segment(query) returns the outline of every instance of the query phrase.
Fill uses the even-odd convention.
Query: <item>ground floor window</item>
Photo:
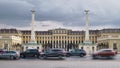
[[[113,43],[113,49],[116,50],[117,50],[117,44],[115,43]]]
[[[36,48],[39,50],[39,47]]]
[[[28,49],[28,47],[25,48]]]
[[[9,48],[8,44],[4,44],[4,48],[3,49],[9,50]]]
[[[82,46],[81,49],[84,49]]]

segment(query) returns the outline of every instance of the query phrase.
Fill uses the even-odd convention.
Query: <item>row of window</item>
[[[70,38],[73,39],[78,39],[82,38],[83,40],[83,37],[71,37],[67,36],[69,37],[63,36],[56,36],[52,37],[35,37],[38,39],[67,39],[65,38],[70,39]],[[97,36],[91,36],[88,38],[96,38],[97,40]],[[23,36],[23,38],[32,38],[29,36]]]
[[[106,29],[104,30],[102,30],[101,33],[114,33],[112,32],[117,33],[119,33],[120,31],[120,29],[110,29],[112,30],[108,29],[109,30]]]
[[[0,31],[0,33],[17,33],[17,31],[12,30],[14,31],[10,30],[3,30],[5,31]]]
[[[71,43],[80,44],[78,43],[83,43],[83,41],[37,41],[37,43],[47,44],[50,43],[59,44],[60,43],[64,44]],[[30,41],[23,41],[23,43],[28,43]],[[92,43],[97,43],[97,41],[92,41]]]
[[[56,30],[52,32],[55,34],[66,34],[68,32],[64,30]]]
[[[82,35],[86,32],[67,32],[69,33],[65,32],[61,32],[57,31],[55,32],[53,32],[53,34],[63,34],[76,35]],[[36,32],[36,35],[51,35],[52,33],[46,32]],[[31,32],[25,32],[22,34],[31,34]],[[96,32],[90,32],[90,34],[96,34]]]

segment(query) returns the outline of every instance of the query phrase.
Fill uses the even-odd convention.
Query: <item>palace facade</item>
[[[85,38],[85,31],[74,31],[70,29],[56,28],[58,29],[54,29],[46,31],[35,31],[35,38],[37,42],[37,43],[41,44],[43,48],[62,48],[66,50],[77,48],[79,48],[79,44],[82,44],[84,42]],[[0,29],[0,48],[11,50],[22,50],[22,44],[26,44],[26,43],[30,42],[31,38],[31,30],[25,30],[9,29]],[[106,48],[110,48],[115,50],[119,52],[120,52],[120,29],[104,29],[100,30],[89,30],[89,34],[90,34],[89,38],[92,43],[95,44],[96,44],[97,50],[99,49]]]

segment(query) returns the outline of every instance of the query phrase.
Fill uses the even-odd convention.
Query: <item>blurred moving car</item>
[[[20,55],[20,57],[24,58],[29,57],[35,57],[39,58],[40,54],[39,50],[37,49],[28,49],[24,52],[21,52]]]
[[[96,52],[92,54],[92,57],[95,59],[103,57],[112,58],[117,54],[117,52],[111,49],[102,49],[100,50],[99,50]]]
[[[82,57],[86,56],[86,51],[82,49],[72,49],[71,51],[67,52],[66,56],[68,57],[73,56],[78,56]]]
[[[66,53],[63,49],[59,49],[55,48],[56,49],[51,49],[43,50],[40,55],[41,55],[42,58],[45,59],[48,57],[58,57],[59,59],[63,59],[61,58],[65,57]]]
[[[0,58],[5,58],[13,60],[15,59],[19,59],[20,57],[20,53],[16,51],[2,51],[0,54]]]

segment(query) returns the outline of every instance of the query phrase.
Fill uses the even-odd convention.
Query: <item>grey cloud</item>
[[[30,19],[30,12],[32,5],[26,2],[18,0],[10,0],[12,1],[6,0],[1,0],[0,3],[0,10],[1,8],[0,13],[0,23],[4,23],[10,25],[12,25],[17,24],[23,26],[21,25],[25,23],[23,22]]]
[[[30,23],[31,19],[31,15],[30,11],[33,7],[36,11],[36,15],[35,19],[38,21],[57,21],[62,23],[63,25],[68,26],[83,26],[85,22],[85,15],[84,10],[86,9],[90,9],[89,16],[90,25],[95,26],[105,25],[109,25],[120,26],[119,21],[120,23],[120,19],[119,11],[120,13],[119,3],[120,1],[118,0],[107,0],[103,1],[99,0],[92,0],[94,1],[88,0],[10,0],[12,1],[6,0],[1,0],[0,3],[0,13],[0,22],[5,22],[7,24],[11,23],[12,24],[18,22],[19,24],[19,26],[24,26]]]

